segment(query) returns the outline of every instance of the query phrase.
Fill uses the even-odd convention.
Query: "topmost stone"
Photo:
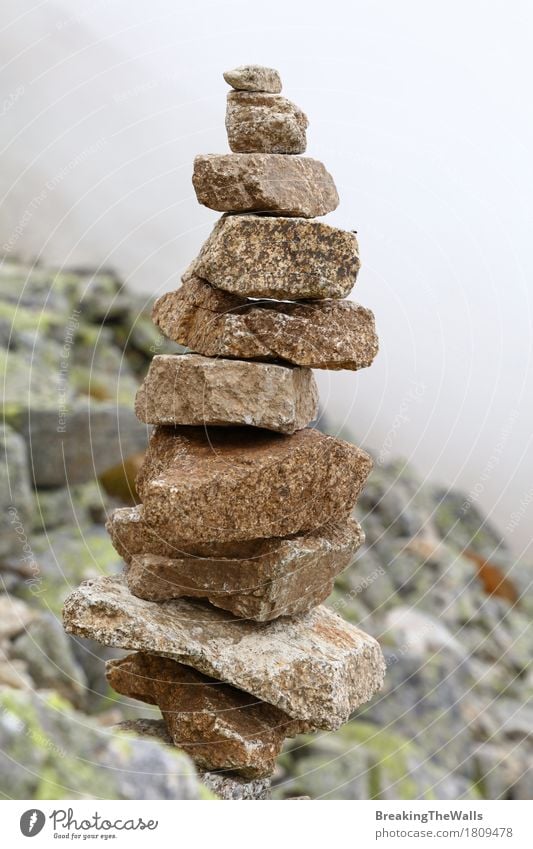
[[[236,90],[242,91],[263,92],[278,94],[283,89],[279,72],[274,69],[258,65],[243,65],[223,73],[224,80]]]

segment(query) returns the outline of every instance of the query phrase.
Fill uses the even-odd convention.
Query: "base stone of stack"
[[[331,594],[335,577],[349,565],[354,554],[365,538],[359,523],[351,518],[342,523],[332,524],[309,535],[286,539],[269,540],[250,557],[217,559],[196,557],[170,558],[145,554],[132,557],[125,571],[128,587],[132,593],[147,600],[160,601],[181,597],[204,598],[214,605],[241,617],[258,621],[269,621],[278,617],[303,613],[322,602]]]
[[[215,287],[246,297],[294,300],[309,299],[343,298],[347,296],[355,283],[360,264],[356,234],[318,221],[296,218],[249,215],[225,215],[218,221],[197,257],[191,264],[183,276],[184,281],[193,276],[205,279]]]
[[[200,780],[210,791],[223,800],[267,800],[271,798],[271,781],[268,777],[251,780],[247,780],[241,777],[226,773],[200,772],[198,776]],[[174,745],[163,720],[139,719],[124,721],[115,726],[117,730],[129,732],[144,737],[152,737],[165,744],[170,746]]]
[[[249,425],[289,434],[308,425],[318,415],[318,391],[312,370],[273,364],[224,359],[212,359],[196,354],[156,355],[152,360],[148,373],[136,396],[135,411],[138,418],[145,423],[169,425]]]
[[[360,369],[371,365],[378,351],[378,344],[373,313],[369,310],[349,300],[329,300],[301,303],[248,300],[215,288],[200,278],[192,277],[177,290],[165,294],[156,301],[153,310],[153,320],[165,336],[207,357],[234,357],[246,359],[285,361],[296,365],[320,369]]]
[[[245,781],[230,775],[207,772],[199,775],[200,780],[204,783],[206,787],[223,800],[269,800],[271,797],[271,782],[270,778],[257,779],[250,781]]]
[[[237,67],[223,73],[224,80],[236,90],[249,91],[257,91],[268,92],[276,94],[282,91],[282,82],[278,71],[274,69],[258,65],[251,64]]]
[[[289,157],[278,154],[236,154],[222,155],[210,154],[197,156],[194,162],[193,183],[199,203],[220,212],[267,212],[285,216],[311,218],[325,215],[338,207],[339,199],[333,179],[322,163],[312,158],[300,157]]]
[[[226,127],[230,149],[234,152],[252,153],[258,152],[284,154],[299,154],[306,151],[306,130],[308,126],[307,116],[297,105],[281,95],[271,93],[243,91],[232,91],[227,94]]]
[[[162,713],[166,727],[174,745],[185,751],[202,770],[232,770],[247,778],[270,776],[274,770],[275,762],[285,739],[307,730],[305,723],[295,721],[274,706],[258,701],[255,697],[206,676],[188,667],[167,658],[139,653],[106,663],[106,674],[111,687],[120,694],[158,706]]]
[[[249,428],[158,427],[153,431],[143,465],[135,482],[143,503],[145,520],[156,525],[172,523],[182,538],[201,542],[240,540],[268,537],[282,537],[319,528],[331,521],[339,521],[349,515],[372,467],[371,457],[355,446],[312,429],[300,430],[290,436]]]
[[[309,728],[335,729],[345,722],[356,707],[369,700],[382,685],[385,669],[382,653],[376,640],[343,620],[322,605],[301,616],[261,624],[237,619],[222,610],[195,601],[181,599],[158,603],[141,600],[130,593],[122,577],[104,577],[85,582],[66,599],[63,611],[66,632],[91,639],[105,645],[168,657],[237,688],[277,707],[292,718],[306,722]]]

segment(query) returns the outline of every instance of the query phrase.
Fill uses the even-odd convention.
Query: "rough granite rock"
[[[311,158],[273,154],[245,154],[211,154],[197,156],[194,161],[193,183],[199,203],[220,212],[266,212],[284,216],[310,218],[325,215],[338,207],[339,199],[333,179],[322,163]]]
[[[189,558],[199,558],[209,561],[224,560],[237,561],[249,568],[260,559],[265,569],[269,568],[266,563],[273,561],[278,557],[287,558],[289,549],[294,552],[294,556],[315,545],[314,541],[324,535],[330,536],[342,533],[341,528],[352,526],[354,536],[362,543],[364,535],[361,527],[355,528],[352,518],[338,523],[331,523],[303,535],[294,535],[283,538],[263,538],[238,541],[214,541],[200,542],[196,540],[185,540],[180,537],[173,522],[163,525],[150,524],[145,520],[143,506],[139,505],[115,509],[111,514],[106,524],[106,529],[117,552],[129,564],[134,556],[148,554],[170,559]]]
[[[235,90],[246,91],[255,91],[266,92],[277,94],[281,92],[282,88],[282,82],[278,71],[274,69],[258,65],[251,64],[237,67],[223,73],[224,80]]]
[[[271,783],[270,778],[264,778],[248,781],[238,776],[224,773],[217,773],[205,772],[198,775],[199,780],[212,792],[222,800],[266,800],[271,798]],[[152,738],[168,746],[174,745],[163,720],[139,719],[123,721],[116,726],[117,730],[133,733],[140,737]]]
[[[122,577],[104,577],[85,582],[66,599],[63,612],[64,625],[67,632],[95,640],[99,643],[168,657],[244,691],[317,728],[335,729],[345,722],[356,707],[369,700],[382,684],[385,668],[382,653],[376,641],[323,606],[317,607],[303,616],[278,620],[264,624],[235,619],[230,614],[199,602],[182,599],[158,603],[142,600],[132,595]]]
[[[306,150],[306,132],[308,120],[304,112],[288,99],[278,94],[243,91],[232,91],[227,94],[226,127],[230,149],[237,153],[250,153],[257,152],[287,154],[300,154]]]
[[[357,235],[317,221],[303,219],[249,215],[225,215],[218,221],[197,257],[191,264],[183,276],[184,282],[193,276],[203,278],[216,287],[244,297],[268,298],[289,300],[343,298],[348,295],[355,283],[359,266]]]
[[[204,783],[207,788],[223,800],[267,800],[271,799],[271,781],[268,777],[249,781],[243,780],[236,776],[229,774],[224,774],[207,772],[199,775],[199,780]]]
[[[372,468],[372,459],[356,446],[311,429],[301,430],[290,436],[245,427],[237,428],[169,427],[157,426],[152,433],[145,459],[136,480],[136,486],[143,503],[145,520],[157,525],[172,522],[181,538],[198,541],[224,541],[287,536],[303,530],[314,530],[331,521],[339,521],[348,516]]]
[[[147,377],[137,393],[135,404],[135,414],[144,423],[170,425],[249,425],[289,434],[308,425],[318,415],[318,391],[312,370],[273,364],[224,359],[212,359],[195,354],[157,355],[152,359]]]
[[[196,557],[171,558],[148,554],[143,554],[132,557],[126,569],[126,578],[130,591],[139,597],[154,601],[183,597],[206,598],[214,605],[241,617],[261,621],[268,621],[277,617],[303,613],[325,600],[332,593],[334,577],[348,567],[353,556],[365,538],[359,524],[351,517],[343,523],[333,524],[306,536],[260,541],[252,556],[246,550],[243,557],[217,559]]]
[[[355,370],[370,366],[378,351],[378,344],[373,313],[350,300],[329,300],[301,303],[247,300],[215,288],[199,278],[192,277],[177,290],[163,295],[156,302],[153,309],[153,319],[162,332],[171,339],[209,357],[234,357],[248,359],[285,361],[297,365],[331,370],[344,369]]]
[[[106,665],[107,679],[113,689],[123,695],[159,706],[173,744],[188,754],[200,769],[211,771],[221,769],[234,771],[246,778],[256,778],[271,775],[284,740],[306,730],[306,724],[294,720],[278,709],[250,695],[170,659],[138,652],[117,660],[108,661]]]

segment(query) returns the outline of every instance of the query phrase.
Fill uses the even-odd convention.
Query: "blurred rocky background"
[[[116,723],[157,714],[110,691],[105,681],[103,659],[120,654],[66,635],[61,626],[62,599],[82,580],[122,568],[104,528],[105,516],[115,507],[136,502],[134,479],[147,441],[147,430],[133,415],[135,390],[154,354],[180,350],[159,336],[149,317],[151,304],[107,271],[61,271],[7,260],[0,265],[0,354],[3,363],[0,485],[0,794],[8,798],[201,798],[207,795],[187,757],[151,739],[115,732]],[[337,799],[530,799],[533,794],[533,674],[531,670],[531,564],[516,559],[497,530],[484,518],[474,497],[419,479],[401,459],[390,457],[386,450],[364,445],[375,456],[375,469],[356,510],[367,537],[352,566],[340,576],[328,604],[380,640],[388,665],[385,689],[338,732],[296,738],[285,748],[275,778],[274,796]],[[326,410],[318,426],[338,433]],[[357,442],[356,429],[337,434]]]

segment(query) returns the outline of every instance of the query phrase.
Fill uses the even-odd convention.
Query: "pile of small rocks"
[[[312,219],[332,211],[339,202],[334,182],[320,162],[295,155],[305,152],[307,117],[281,94],[280,77],[275,70],[249,65],[224,74],[230,86],[226,124],[232,154],[199,156],[195,160],[193,182],[200,203],[225,213],[184,275],[182,288],[157,300],[153,320],[165,336],[195,353],[155,356],[134,404],[139,420],[155,426],[136,485],[143,504],[115,511],[107,524],[114,545],[127,564],[123,575],[88,580],[68,597],[63,610],[66,631],[136,653],[107,662],[107,678],[117,692],[160,707],[165,726],[137,729],[160,734],[187,752],[201,770],[227,772],[237,783],[269,777],[285,738],[306,731],[338,728],[360,704],[369,700],[382,684],[385,664],[377,641],[320,604],[331,593],[334,577],[349,565],[365,534],[350,514],[372,468],[371,458],[359,448],[309,427],[317,415],[318,395],[311,368],[355,369],[370,365],[378,349],[372,313],[344,298],[354,285],[359,266],[357,236]]]

